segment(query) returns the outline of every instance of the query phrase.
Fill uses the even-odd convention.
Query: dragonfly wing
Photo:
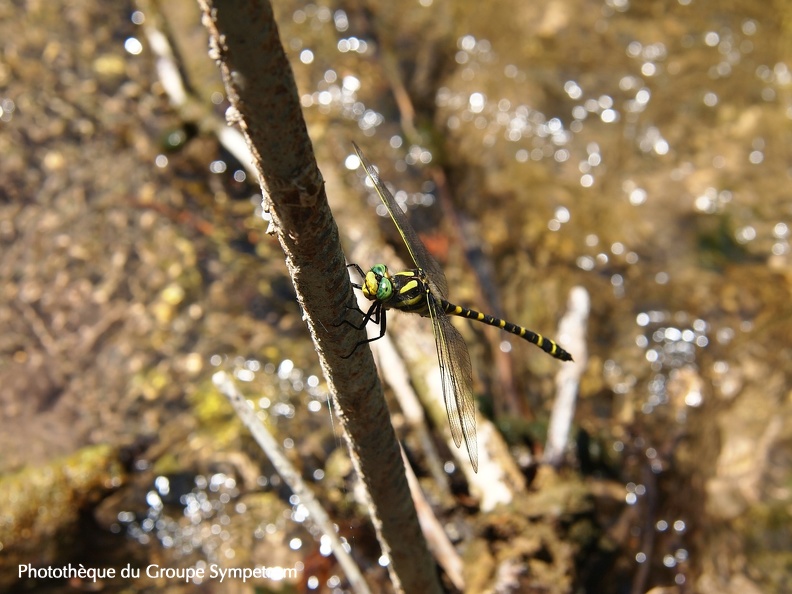
[[[441,305],[442,300],[447,299],[448,287],[447,279],[440,266],[427,250],[405,214],[381,179],[375,167],[362,153],[359,147],[353,143],[354,148],[380,199],[386,207],[425,283],[427,308],[432,322],[441,375],[443,395],[452,436],[455,443],[459,448],[464,438],[474,472],[478,470],[478,457],[476,435],[476,412],[472,389],[472,370],[468,349],[461,335],[453,326]]]
[[[386,207],[404,242],[409,251],[412,258],[417,267],[423,269],[432,290],[435,295],[444,299],[448,298],[448,285],[445,275],[440,266],[428,251],[409,221],[406,215],[379,176],[377,169],[362,153],[359,147],[353,141],[353,146],[380,199]]]
[[[476,473],[478,469],[478,459],[476,429],[476,412],[472,389],[472,369],[468,350],[463,338],[443,311],[439,310],[435,300],[430,297],[429,311],[432,319],[436,345],[441,373],[443,395],[452,436],[457,447],[461,446],[463,438],[465,442],[473,469]]]

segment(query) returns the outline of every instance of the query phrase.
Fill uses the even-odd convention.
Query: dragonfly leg
[[[338,327],[344,324],[350,325],[357,329],[362,329],[368,321],[365,321],[360,325],[355,324],[346,319],[342,319],[340,322],[332,324],[334,327]],[[345,309],[354,311],[358,313],[365,318],[367,314],[358,307],[354,306],[344,305]]]
[[[376,312],[373,312],[375,303],[369,310],[368,313],[364,312],[357,306],[344,306],[348,310],[354,310],[364,317],[362,324],[358,326],[345,319],[338,323],[332,326],[337,327],[343,324],[347,324],[352,326],[357,329],[362,329],[368,322]],[[349,264],[345,267],[350,268],[354,267],[358,273],[363,278],[365,278],[365,274],[359,265],[355,264]],[[353,288],[360,290],[362,289],[362,285],[355,283],[351,283]],[[379,322],[375,317],[375,323]]]
[[[376,324],[380,324],[380,319],[382,308],[380,303],[373,303],[367,312],[363,312],[358,306],[345,306],[347,310],[352,310],[357,312],[364,317],[363,318],[360,324],[356,324],[346,319],[341,320],[338,324],[332,326],[337,327],[346,324],[358,330],[363,329],[368,323],[372,321]]]
[[[350,353],[342,358],[346,359],[352,356],[359,346],[373,342],[383,337],[386,330],[386,315],[381,303],[375,302],[365,314],[361,324],[357,325],[345,319],[340,323],[345,323],[358,330],[363,329],[370,321],[380,326],[379,336],[358,342],[354,347]],[[349,308],[355,309],[361,313],[364,313],[357,308]]]
[[[354,263],[346,265],[346,268],[355,268],[355,269],[361,277],[361,278],[365,278],[365,274],[364,272],[359,265],[358,265]],[[353,286],[358,286],[353,284]]]
[[[363,321],[359,326],[345,319],[341,320],[339,323],[333,324],[333,327],[337,327],[343,324],[347,324],[357,329],[362,329],[372,319],[374,319],[375,323],[379,323],[378,318],[379,312],[375,311],[377,303],[375,303],[366,313],[356,305],[352,306],[345,305],[345,309],[356,311],[363,317]],[[355,267],[362,277],[364,276],[361,268],[356,264],[348,264],[346,268]],[[360,290],[362,286],[356,283],[352,283],[353,288]]]

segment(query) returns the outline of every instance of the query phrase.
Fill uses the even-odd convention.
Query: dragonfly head
[[[382,264],[377,264],[366,273],[365,280],[362,290],[364,296],[370,300],[374,300],[383,302],[389,300],[393,293],[393,285],[387,267]]]

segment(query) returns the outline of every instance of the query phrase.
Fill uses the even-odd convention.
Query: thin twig
[[[409,465],[406,455],[402,449],[408,480],[413,500],[415,504],[422,530],[428,542],[430,550],[454,586],[462,592],[465,586],[463,574],[463,561],[450,541],[445,531],[430,506],[424,495],[416,476]]]
[[[251,434],[272,463],[279,474],[309,512],[311,521],[327,536],[335,556],[345,573],[353,590],[362,594],[367,594],[371,592],[357,565],[346,550],[329,516],[311,490],[303,480],[299,472],[284,455],[275,439],[257,417],[251,407],[225,372],[218,372],[213,378],[213,382],[232,405],[245,426],[250,430]]]
[[[587,291],[581,287],[574,287],[570,292],[568,303],[568,311],[559,324],[558,338],[574,357],[574,363],[566,364],[561,367],[556,377],[556,397],[551,415],[548,437],[543,458],[544,463],[557,467],[563,462],[576,405],[576,399],[581,377],[587,365],[586,329],[590,308],[590,299]]]

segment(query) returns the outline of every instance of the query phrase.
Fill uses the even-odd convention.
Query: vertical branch
[[[336,227],[327,203],[323,179],[318,170],[300,108],[296,86],[278,34],[271,5],[265,0],[199,0],[211,38],[211,54],[219,63],[232,107],[229,119],[239,124],[249,143],[277,236],[285,253],[287,265],[332,394],[356,470],[368,488],[372,519],[384,553],[390,556],[389,571],[395,590],[411,592],[440,592],[435,566],[422,536],[410,495],[398,446],[369,349],[359,348],[350,359],[343,358],[363,336],[362,331],[353,332],[347,325],[338,326],[353,298]]]

